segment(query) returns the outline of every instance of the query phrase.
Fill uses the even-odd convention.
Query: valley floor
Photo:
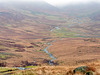
[[[64,38],[61,40],[57,40],[56,42],[52,43],[53,45],[48,48],[48,51],[53,54],[53,56],[57,58],[55,61],[59,63],[59,65],[75,65],[82,64],[94,61],[100,60],[100,39],[98,38]]]

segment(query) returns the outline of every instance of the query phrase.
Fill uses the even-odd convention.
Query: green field
[[[51,32],[51,34],[56,36],[57,37],[65,37],[63,38],[69,37],[67,38],[71,37],[69,38],[78,37],[78,34],[69,30],[66,29],[66,28],[62,28],[60,29],[56,30],[58,29],[53,30],[53,32]]]

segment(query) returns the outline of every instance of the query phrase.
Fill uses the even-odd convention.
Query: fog
[[[67,5],[72,4],[83,3],[96,2],[100,2],[100,0],[0,0],[0,2],[4,2],[17,1],[21,2],[24,1],[28,2],[31,1],[45,1],[53,5],[58,6],[63,6],[67,4]]]

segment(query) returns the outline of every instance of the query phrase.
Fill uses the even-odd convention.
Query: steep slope
[[[3,2],[5,3],[0,3],[0,26],[4,27],[3,28],[1,31],[1,32],[2,36],[1,34],[2,38],[3,36],[6,37],[3,34],[9,34],[9,30],[12,36],[13,33],[16,36],[18,36],[19,33],[19,37],[22,38],[27,35],[30,37],[38,38],[43,36],[45,37],[47,37],[43,35],[45,34],[46,36],[45,31],[47,31],[47,27],[48,28],[50,27],[46,25],[47,20],[46,22],[44,17],[44,19],[41,18],[43,18],[42,15],[49,15],[49,11],[51,13],[53,13],[54,9],[55,11],[58,9],[49,4],[44,2],[35,2],[31,3],[33,2],[26,3],[28,2],[23,3],[25,2],[21,3],[17,2],[18,3],[12,2],[7,3]],[[36,35],[38,34],[42,34],[40,36]],[[7,31],[3,31],[6,29],[8,29]],[[6,39],[8,36],[10,39],[9,35],[7,35]],[[41,23],[41,21],[43,22],[44,20],[44,23]],[[41,33],[39,32],[40,30],[41,32]],[[6,32],[4,33],[2,33],[2,32]],[[28,26],[28,30],[27,28]],[[37,30],[34,30],[35,29]],[[21,36],[23,37],[20,37]]]
[[[51,13],[55,14],[53,13],[59,11],[59,9],[57,7],[53,6],[46,2],[42,1],[37,1],[33,2],[10,2],[6,4],[12,7],[20,9],[29,11],[33,13],[38,13],[36,12],[41,13],[41,12],[44,13],[48,13],[46,14]]]
[[[100,13],[99,15],[100,11],[100,7],[99,9],[100,5],[100,3],[89,3],[87,4],[81,4],[73,5],[65,6],[63,9],[66,15],[67,14],[68,14],[72,17],[74,17],[74,20],[72,20],[72,24],[70,25],[69,25],[72,29],[73,30],[76,32],[79,32],[80,31],[82,35],[85,35],[89,37],[100,37],[100,24],[99,20],[100,18],[99,17]]]
[[[84,16],[84,17],[89,15],[95,12],[100,11],[100,10],[99,6],[100,8],[100,3],[93,3],[95,2],[91,3],[93,2],[85,4],[84,3],[82,4],[83,3],[77,4],[67,5],[62,8],[64,11],[72,15],[80,16]]]

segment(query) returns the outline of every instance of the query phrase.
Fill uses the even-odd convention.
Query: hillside
[[[69,31],[69,35],[71,33],[75,33],[75,35],[69,37],[77,37],[76,35],[80,36],[89,37],[99,37],[99,27],[100,29],[99,22],[99,17],[96,16],[99,16],[100,9],[99,8],[99,4],[97,3],[92,3],[85,5],[77,5],[67,6],[61,9],[60,9],[49,4],[45,2],[30,2],[26,3],[26,2],[21,3],[17,2],[10,2],[8,3],[1,3],[0,6],[0,26],[4,28],[2,29],[9,31],[7,32],[3,32],[1,29],[1,34],[4,39],[5,35],[3,34],[11,32],[13,32],[9,35],[7,35],[5,36],[9,38],[13,36],[13,35],[20,38],[24,38],[22,37],[27,35],[29,36],[25,38],[29,38],[33,37],[33,33],[34,34],[34,38],[44,37],[48,38],[48,33],[50,33],[49,36],[52,37],[55,35],[58,35],[64,34],[64,35],[64,36],[61,37],[66,37],[68,36],[65,36],[65,33],[67,31]],[[57,33],[55,34],[55,30],[54,32],[50,32],[50,30],[54,29],[56,27],[62,28],[61,29],[60,33],[61,34]],[[62,31],[64,27],[66,30],[64,32],[64,33]],[[40,34],[40,36],[36,35],[39,34]],[[58,37],[60,36],[55,36]],[[40,32],[41,30],[41,34]],[[78,8],[79,7],[81,8]],[[81,11],[82,10],[84,11]],[[53,36],[52,35],[53,33]]]
[[[80,33],[89,37],[99,37],[100,35],[99,36],[100,31],[100,27],[99,16],[100,9],[99,6],[100,8],[100,3],[96,3],[93,2],[85,4],[84,3],[82,4],[78,4],[74,5],[76,4],[70,5],[68,5],[62,8],[63,9],[65,14],[69,14],[70,16],[74,17],[74,20],[72,20],[73,24],[69,25],[72,29],[73,30],[77,32],[80,31]]]
[[[25,37],[23,38],[32,38],[34,35],[34,38],[44,38],[42,37],[48,38],[48,34],[50,30],[51,28],[52,30],[52,28],[57,26],[63,22],[65,21],[59,19],[64,17],[60,15],[63,15],[59,13],[58,12],[58,8],[55,7],[45,2],[37,2],[33,3],[35,2],[31,3],[33,2],[26,3],[28,2],[22,3],[16,3],[11,2],[9,3],[2,3],[0,4],[1,8],[0,13],[0,26],[4,28],[2,29],[4,30],[1,30],[1,35],[3,39],[5,36],[4,34],[7,33],[5,34],[9,34],[10,31],[11,34],[10,35],[6,35],[6,39],[7,38],[9,38],[13,37],[18,39],[17,37],[21,38]],[[6,31],[2,31],[5,30],[8,30]],[[39,33],[40,35],[40,36],[38,35]],[[27,37],[25,36],[28,35]],[[54,24],[55,23],[57,24]]]

